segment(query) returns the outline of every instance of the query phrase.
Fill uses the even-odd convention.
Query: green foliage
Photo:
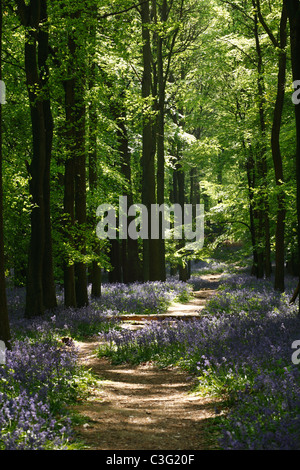
[[[256,165],[263,144],[259,118],[259,108],[262,98],[265,112],[267,177],[265,181],[271,233],[271,249],[274,254],[278,187],[275,183],[270,141],[277,82],[278,53],[259,22],[258,29],[262,53],[264,88],[263,96],[259,96],[258,83],[257,53],[253,29],[254,11],[251,4],[213,0],[207,2],[190,0],[170,2],[166,20],[161,19],[162,2],[157,1],[148,27],[151,35],[153,59],[152,70],[152,94],[147,103],[140,97],[143,74],[141,20],[139,10],[127,0],[109,2],[102,0],[91,0],[83,3],[73,1],[63,5],[59,1],[48,2],[50,53],[48,63],[50,71],[49,86],[54,123],[54,132],[51,171],[51,208],[55,279],[62,283],[64,262],[72,264],[83,260],[89,267],[95,259],[103,269],[110,270],[109,245],[96,239],[96,208],[103,202],[117,204],[119,195],[131,193],[135,203],[142,201],[142,111],[147,107],[151,116],[157,116],[157,80],[158,40],[163,40],[163,68],[169,72],[165,78],[165,202],[172,203],[172,180],[178,162],[184,173],[185,201],[191,202],[191,173],[195,171],[198,202],[205,204],[205,244],[203,249],[191,256],[171,240],[166,242],[166,261],[171,266],[185,265],[190,258],[203,258],[228,243],[241,243],[240,257],[248,257],[253,251],[250,229],[250,191],[253,197],[253,207],[260,208],[261,186],[256,174],[256,186],[249,191],[247,177],[247,164],[252,154]],[[15,283],[24,284],[30,231],[29,175],[26,166],[33,156],[29,106],[25,80],[23,43],[25,38],[25,28],[21,26],[14,7],[7,6],[4,13],[3,74],[7,90],[7,105],[3,106],[4,199],[6,272],[14,272]],[[64,167],[69,155],[66,142],[65,81],[80,76],[86,77],[83,92],[86,115],[87,224],[83,226],[66,224],[63,206],[64,192]],[[293,106],[291,102],[292,84],[290,62],[288,61],[286,90],[281,130],[281,147],[285,180],[283,187],[287,203],[286,228],[286,261],[293,259],[296,252],[296,232],[295,135]],[[282,3],[261,1],[262,14],[273,35],[277,37]],[[121,123],[126,129],[130,159],[131,182],[125,179],[120,142]],[[93,151],[96,155],[97,188],[91,188],[89,159]],[[72,63],[68,42],[73,31],[77,34],[76,63]],[[93,108],[96,112],[96,127],[93,128]]]

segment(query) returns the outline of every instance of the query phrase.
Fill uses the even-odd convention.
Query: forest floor
[[[162,369],[151,363],[136,366],[125,364],[113,366],[109,360],[97,357],[96,349],[100,342],[92,338],[84,342],[78,342],[80,362],[90,369],[97,378],[97,384],[90,392],[89,397],[75,407],[76,411],[86,422],[77,426],[76,431],[77,438],[83,443],[86,450],[207,450],[218,448],[212,433],[208,432],[217,414],[218,399],[191,393],[192,383],[188,374],[178,368],[169,367]],[[172,320],[198,316],[206,301],[214,293],[214,287],[218,279],[217,275],[205,275],[206,280],[211,281],[213,288],[195,292],[192,300],[186,304],[173,304],[165,314]],[[132,321],[125,321],[123,327],[128,328],[139,328],[143,326],[144,318],[137,318]]]

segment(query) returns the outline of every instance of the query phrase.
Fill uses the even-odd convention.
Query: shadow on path
[[[85,442],[89,450],[206,450],[216,448],[215,444],[208,439],[207,429],[212,424],[216,414],[215,410],[218,400],[208,397],[198,396],[190,393],[192,383],[186,373],[176,368],[160,369],[152,364],[143,364],[138,366],[124,365],[113,366],[107,359],[97,357],[95,351],[99,343],[95,342],[78,343],[81,363],[91,369],[99,378],[98,386],[93,389],[88,400],[76,406],[76,410],[89,420],[86,424],[76,429],[79,438]],[[187,304],[175,304],[168,310],[182,315],[204,306],[207,299],[213,294],[213,290],[204,289],[195,293],[195,298]]]

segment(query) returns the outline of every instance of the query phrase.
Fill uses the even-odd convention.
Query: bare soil
[[[78,437],[84,444],[87,450],[201,450],[216,449],[217,445],[207,431],[217,413],[218,400],[210,397],[204,397],[191,393],[191,378],[184,372],[176,368],[159,369],[155,364],[148,363],[137,366],[125,365],[113,365],[105,358],[97,358],[96,351],[99,342],[90,340],[84,343],[77,343],[81,363],[94,372],[99,379],[96,387],[92,390],[88,399],[74,407],[79,414],[86,418],[86,423],[77,427],[76,432]],[[172,313],[178,308],[178,313],[193,314],[198,310],[199,304],[203,305],[203,298],[210,296],[212,292],[205,291],[202,296],[199,291],[194,299],[183,307],[173,306]],[[136,328],[143,326],[140,319],[140,323],[128,324],[123,326]]]

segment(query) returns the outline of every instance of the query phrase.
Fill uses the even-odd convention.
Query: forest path
[[[190,393],[191,383],[187,373],[176,368],[159,368],[153,364],[145,364],[134,366],[126,364],[122,365],[112,365],[108,359],[96,357],[96,349],[99,343],[93,340],[83,343],[78,342],[80,362],[93,371],[100,380],[86,400],[75,407],[76,411],[89,420],[87,423],[76,428],[77,437],[83,441],[88,450],[205,450],[216,447],[215,443],[209,437],[207,433],[208,426],[216,415],[216,407],[218,400],[210,397],[204,397]],[[184,304],[186,313],[195,315],[200,306],[204,306],[201,295],[196,303],[197,297],[187,304]],[[172,306],[172,314],[183,314],[182,309],[177,304]],[[206,289],[206,298],[213,294]]]
[[[156,315],[122,315],[123,321],[122,327],[132,329],[136,329],[144,326],[145,322],[153,320],[157,321],[166,320],[188,320],[198,318],[202,310],[203,310],[208,299],[213,295],[222,275],[215,274],[215,275],[208,274],[201,276],[208,286],[210,283],[212,287],[207,287],[193,292],[193,298],[186,303],[181,303],[177,302],[172,303],[165,313]]]

